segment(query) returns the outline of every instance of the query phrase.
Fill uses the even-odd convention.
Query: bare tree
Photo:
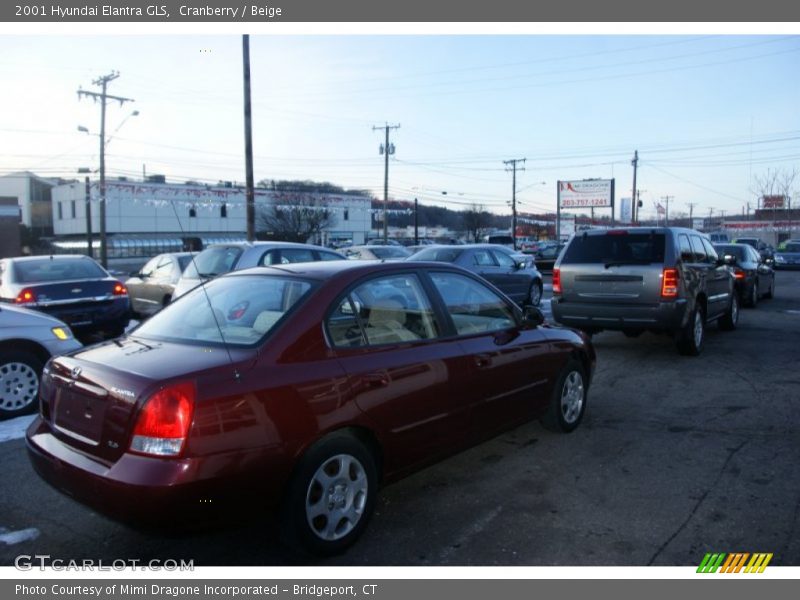
[[[310,240],[316,241],[323,230],[334,223],[334,216],[324,196],[318,197],[303,193],[279,193],[274,196],[273,203],[261,210],[257,217],[257,230],[263,237],[276,240],[305,243]]]
[[[462,223],[467,235],[467,239],[478,243],[489,225],[492,216],[486,211],[483,205],[472,204],[469,209],[462,212]]]

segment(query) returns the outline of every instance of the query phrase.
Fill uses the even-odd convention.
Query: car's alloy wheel
[[[731,296],[731,300],[727,312],[720,318],[719,323],[720,329],[728,331],[734,330],[737,326],[740,312],[739,307],[739,298],[738,294],[734,292]]]
[[[339,454],[324,462],[313,475],[306,494],[305,510],[307,522],[312,531],[323,540],[334,541],[341,539],[352,531],[363,516],[369,491],[368,480],[363,466],[355,456]]]
[[[544,427],[552,431],[568,433],[577,428],[581,421],[585,412],[587,397],[587,384],[583,368],[579,361],[571,359],[562,371],[554,388],[550,404],[547,411],[541,418],[541,422]]]
[[[42,363],[34,356],[24,353],[10,353],[6,352],[0,355],[0,418],[9,418],[35,411],[42,367]]]
[[[282,538],[288,545],[300,551],[320,555],[330,555],[342,552],[360,536],[367,524],[373,510],[378,478],[376,464],[372,450],[355,435],[344,431],[331,434],[320,440],[307,450],[298,463],[288,484],[282,507],[280,524]]]
[[[542,287],[541,283],[534,282],[531,286],[529,297],[529,304],[533,306],[539,306],[541,302],[542,296]]]
[[[751,295],[749,303],[751,307],[756,307],[759,299],[758,284],[757,282],[754,282],[753,286],[751,289]]]
[[[696,311],[694,318],[693,332],[692,332],[694,344],[697,348],[701,347],[703,341],[704,331],[704,327],[703,316],[700,311]]]

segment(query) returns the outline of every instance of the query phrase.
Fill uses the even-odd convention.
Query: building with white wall
[[[0,176],[0,197],[7,198],[16,198],[20,209],[22,223],[39,235],[52,235],[52,226],[51,191],[53,187],[61,182],[61,180],[44,178],[27,171]]]
[[[246,230],[245,190],[241,187],[211,186],[196,184],[176,184],[122,180],[106,180],[106,233],[113,238],[169,237],[174,238],[198,237],[205,242],[217,238],[244,237]],[[256,215],[271,205],[287,210],[309,201],[332,212],[333,224],[324,230],[321,239],[312,241],[325,244],[343,240],[362,243],[368,238],[372,220],[371,201],[367,197],[342,194],[323,194],[303,192],[284,192],[255,189]],[[52,191],[52,218],[54,234],[60,238],[85,239],[87,228],[86,183],[77,181],[56,187]],[[95,239],[100,231],[99,206],[99,181],[90,181],[91,227]]]

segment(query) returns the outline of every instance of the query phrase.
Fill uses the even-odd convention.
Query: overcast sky
[[[671,212],[688,211],[687,202],[697,203],[694,215],[739,213],[753,197],[751,180],[768,169],[800,169],[800,36],[430,35],[252,35],[251,40],[255,177],[259,179],[311,179],[383,193],[383,158],[377,153],[384,134],[372,127],[400,123],[390,136],[397,150],[390,163],[390,197],[442,202],[457,210],[475,202],[497,212],[508,212],[512,175],[504,170],[503,159],[528,158],[517,180],[520,211],[555,211],[556,180],[615,177],[618,198],[631,195],[633,150],[641,157],[638,180],[645,206],[643,215],[654,214],[653,203],[669,195]],[[99,107],[89,99],[78,100],[77,89],[98,90],[91,81],[114,70],[121,74],[109,87],[109,93],[135,99],[134,103],[108,105],[108,175],[165,174],[169,181],[243,181],[242,44],[240,35],[18,36],[0,35],[0,73],[3,83],[0,117],[0,175],[23,168],[47,176],[74,177],[78,167],[98,167],[98,138],[77,131],[78,124],[99,132]],[[134,108],[141,114],[125,120]]]

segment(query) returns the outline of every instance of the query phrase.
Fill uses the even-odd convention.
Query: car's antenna
[[[233,368],[236,381],[240,381],[240,373],[236,367],[226,340],[216,314],[212,305],[206,289],[206,281],[200,276],[201,281],[200,286],[202,289],[215,324],[224,346],[230,363]],[[169,202],[176,217],[181,233],[182,237],[186,237],[181,221],[174,204],[174,199]],[[190,253],[190,260],[199,276],[200,274],[195,260],[194,253]]]

